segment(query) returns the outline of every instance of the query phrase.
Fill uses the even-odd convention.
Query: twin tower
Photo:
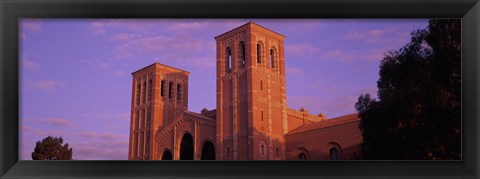
[[[202,159],[229,160],[285,160],[286,150],[284,135],[288,132],[284,47],[284,36],[254,23],[250,22],[216,37],[216,64],[217,68],[216,109],[210,111],[205,109],[198,113],[188,111],[188,80],[189,72],[157,63],[148,66],[133,73],[129,160],[174,160],[191,159],[198,160]]]

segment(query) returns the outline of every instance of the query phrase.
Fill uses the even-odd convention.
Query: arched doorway
[[[161,161],[162,160],[172,160],[173,159],[172,154],[169,150],[165,150],[162,155]]]
[[[182,139],[180,145],[180,160],[193,160],[194,152],[193,138],[190,134],[186,133],[182,136]]]
[[[304,153],[299,153],[297,157],[297,160],[307,160],[307,155]]]
[[[307,149],[303,148],[299,148],[297,151],[295,157],[294,155],[295,159],[296,160],[310,160],[309,151]]]
[[[329,151],[329,159],[332,160],[339,160],[339,152],[337,148],[331,148]]]
[[[212,142],[208,141],[207,141],[205,142],[204,143],[202,148],[201,159],[202,160],[215,160],[215,148]]]

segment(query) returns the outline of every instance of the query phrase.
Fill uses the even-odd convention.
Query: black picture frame
[[[332,178],[336,177],[355,178],[393,177],[398,178],[480,178],[479,153],[480,149],[479,126],[479,84],[480,4],[478,0],[342,0],[335,1],[327,0],[296,1],[266,0],[256,1],[252,0],[230,1],[205,0],[201,1],[155,1],[145,0],[141,1],[73,0],[1,0],[0,5],[0,46],[0,178],[145,178],[149,177],[182,178],[200,177],[205,178],[264,178],[268,177],[279,178],[298,178],[302,177],[321,178]],[[19,107],[18,18],[462,18],[462,161],[274,161],[172,161],[168,162],[154,161],[18,161],[19,128],[18,121]]]

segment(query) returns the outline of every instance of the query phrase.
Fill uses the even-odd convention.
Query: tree
[[[32,159],[35,160],[72,160],[72,156],[73,150],[72,148],[69,148],[69,144],[62,145],[63,143],[63,137],[58,137],[60,138],[48,136],[41,141],[37,141],[36,143],[36,147],[35,148],[33,153],[32,151]]]
[[[410,42],[399,50],[388,52],[381,61],[380,70],[380,78],[377,82],[378,92],[378,99],[372,99],[369,94],[361,95],[355,106],[361,119],[360,123],[363,139],[361,146],[362,158],[367,159],[461,159],[461,72],[461,24],[459,19],[440,19],[438,20],[430,20],[427,28],[413,32]]]

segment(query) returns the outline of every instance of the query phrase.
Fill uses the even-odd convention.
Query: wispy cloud
[[[95,68],[104,69],[108,69],[110,67],[110,63],[108,62],[109,60],[104,61],[98,60],[91,60],[81,59],[79,60],[78,61],[78,62],[89,65],[90,66]]]
[[[22,83],[24,89],[36,89],[52,91],[61,87],[65,87],[67,85],[63,82],[59,82],[50,80],[43,80],[39,81],[35,81]]]
[[[100,114],[86,114],[88,113],[81,115],[84,117],[92,118],[96,119],[107,120],[118,120],[129,121],[130,119],[130,113],[128,112],[123,112],[125,113],[120,113],[110,114],[106,113]]]
[[[57,127],[68,127],[73,125],[73,122],[72,121],[68,119],[58,118],[46,118],[48,119],[44,119],[43,122],[50,125]]]
[[[286,66],[285,68],[287,75],[302,75],[304,72],[305,71],[301,68],[299,68],[291,66]]]
[[[164,54],[169,53],[182,54],[189,53],[189,54],[202,52],[205,50],[214,50],[214,42],[207,41],[188,35],[180,35],[172,37],[157,35],[152,36],[145,36],[129,40],[117,46],[114,51],[115,55],[119,58],[123,58],[132,57],[136,55],[155,54]],[[172,60],[177,60],[175,59],[169,59]]]
[[[116,77],[124,76],[124,75],[128,73],[122,70],[116,70],[111,74]]]
[[[374,39],[381,38],[386,32],[386,30],[384,29],[372,29],[368,30],[358,31],[353,31],[343,35],[342,38],[352,40],[357,40]]]
[[[111,38],[111,40],[116,41],[125,41],[130,40],[134,38],[138,37],[138,35],[130,33],[120,33],[113,35]]]
[[[175,23],[168,26],[167,29],[170,31],[178,32],[181,31],[188,31],[197,30],[208,27],[208,26],[212,24],[205,22],[181,22],[179,23]]]
[[[352,50],[340,49],[336,49],[329,51],[328,51],[321,55],[321,60],[331,60],[338,61],[344,64],[351,64],[356,61],[359,62],[366,61],[377,62],[382,60],[384,56],[385,51],[382,49],[371,48],[373,49],[365,50]]]
[[[38,63],[30,60],[26,60],[24,59],[22,60],[21,61],[22,67],[25,69],[31,69],[36,70],[41,69],[41,65]]]
[[[298,60],[301,60],[303,58],[308,58],[316,56],[321,52],[320,48],[314,46],[309,44],[289,44],[285,45],[285,52],[286,54],[295,56],[297,58],[301,58]]]
[[[110,132],[106,132],[102,133],[93,131],[84,131],[80,132],[80,136],[87,138],[83,140],[82,139],[77,142],[72,142],[72,147],[74,151],[74,158],[80,160],[127,160],[128,150],[128,134],[123,134]]]
[[[181,65],[193,67],[197,67],[200,69],[209,69],[214,68],[216,64],[215,57],[211,56],[195,57],[185,55],[176,53],[170,53],[163,55],[156,58],[153,60],[164,64],[170,64],[173,62],[179,65]]]
[[[40,20],[34,20],[26,19],[22,19],[20,22],[21,25],[20,26],[22,31],[24,30],[26,31],[37,32],[41,30],[42,30],[42,25]]]

